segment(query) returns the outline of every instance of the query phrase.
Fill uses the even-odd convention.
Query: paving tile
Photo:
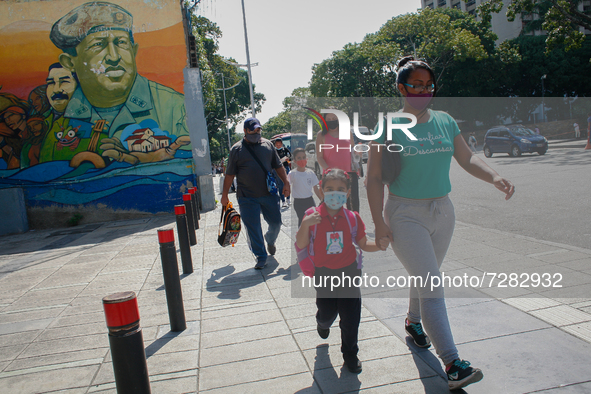
[[[45,371],[36,373],[28,374],[25,380],[22,376],[16,376],[4,378],[0,378],[0,392],[15,394],[30,394],[42,392],[47,392],[66,389],[87,387],[98,369],[98,365],[88,366],[63,369],[60,374],[53,371]]]
[[[248,327],[244,327],[218,331],[215,332],[203,333],[201,337],[201,344],[203,349],[219,346],[245,342],[263,338],[277,337],[290,334],[290,333],[285,322],[275,322],[262,325],[255,325]]]
[[[81,350],[72,352],[60,353],[58,357],[54,354],[45,356],[37,356],[25,358],[18,358],[11,362],[5,371],[12,371],[23,370],[40,367],[54,365],[59,365],[67,363],[71,363],[79,361],[88,360],[104,359],[108,351],[105,347],[101,349]]]
[[[44,318],[46,319],[32,320],[28,320],[16,321],[8,323],[0,324],[0,335],[18,333],[25,331],[32,331],[43,330],[55,319],[51,318]],[[3,315],[2,318],[3,321],[8,320],[7,317],[18,317],[17,314],[11,314],[7,315]],[[26,318],[27,317],[32,316],[34,313],[26,313]],[[42,313],[47,311],[39,311]],[[20,316],[21,318],[25,316]]]
[[[548,394],[572,394],[591,393],[591,382],[587,382],[585,383],[573,384],[568,386],[562,385],[559,387],[553,388],[546,390],[537,391],[537,393]]]
[[[21,344],[27,344],[33,341],[43,330],[35,330],[31,331],[16,332],[9,334],[0,335],[0,347],[16,345]]]
[[[428,365],[419,358],[411,355],[396,356],[363,362],[363,372],[359,375],[350,373],[342,364],[340,360],[333,362],[334,367],[314,371],[314,376],[323,391],[334,393],[356,392],[356,390],[422,378],[437,376],[437,373],[431,369]]]
[[[560,305],[554,307],[538,310],[531,311],[530,314],[548,323],[558,327],[584,322],[591,321],[591,315],[566,305]]]
[[[201,351],[200,365],[202,368],[210,366],[229,363],[291,352],[298,352],[298,347],[290,334],[283,336],[257,340],[229,345],[206,348]]]
[[[100,348],[109,348],[108,335],[104,333],[71,338],[53,340],[38,342],[34,342],[19,356],[22,358],[69,352]]]
[[[294,336],[301,350],[314,349],[320,344],[327,343],[331,345],[340,345],[340,330],[338,327],[338,321],[332,324],[331,333],[328,339],[321,339],[318,335],[316,329],[311,330],[294,334]],[[364,322],[361,323],[359,329],[359,340],[392,335],[392,333],[382,322],[375,320],[374,321]]]
[[[543,297],[537,297],[533,298],[529,297],[516,297],[512,298],[509,298],[501,300],[507,304],[512,306],[520,310],[527,312],[540,309],[543,309],[556,306],[561,305],[561,303],[555,300],[549,298]]]
[[[461,357],[469,360],[473,366],[480,368],[484,374],[484,380],[470,387],[469,393],[501,393],[506,394],[531,392],[571,384],[591,381],[591,371],[588,367],[591,344],[575,339],[570,335],[553,327],[551,328],[488,339],[483,341],[462,344],[457,347]],[[519,368],[513,363],[505,360],[514,360],[518,362]]]
[[[147,359],[148,370],[150,374],[164,374],[181,371],[192,370],[196,370],[198,366],[198,362],[199,352],[196,350],[191,350],[187,351],[180,351],[172,353],[162,354],[155,354]]]
[[[22,353],[24,349],[29,345],[27,344],[15,344],[17,345],[12,345],[0,347],[0,361],[11,361],[17,357],[18,355]]]
[[[158,380],[151,380],[150,384],[151,388],[151,392],[155,394],[160,393],[196,393],[198,389],[197,372],[195,370],[195,376],[187,377],[175,377],[170,379]]]
[[[254,303],[238,304],[220,305],[216,307],[204,309],[202,315],[202,320],[213,319],[226,316],[233,316],[236,318],[241,315],[259,311],[273,310],[278,307],[273,300],[267,300]]]
[[[386,358],[410,353],[408,346],[401,340],[393,335],[374,338],[359,340],[359,357],[362,362],[375,359]],[[331,335],[337,334],[339,340],[336,344],[328,345],[325,344],[319,345],[314,349],[305,350],[303,353],[311,369],[315,370],[334,367],[331,361],[336,365],[342,365],[343,361],[342,354],[340,348],[340,333],[331,332]]]
[[[146,356],[149,358],[154,355],[158,355],[199,349],[199,335],[179,336],[166,335],[155,340],[144,340]]]
[[[535,257],[538,259],[550,263],[562,263],[575,261],[577,260],[590,259],[591,255],[578,252],[565,249],[560,249],[562,250],[558,250],[554,253],[543,254]]]
[[[591,322],[586,322],[584,323],[580,323],[561,327],[562,330],[575,336],[578,338],[583,340],[591,344]]]
[[[292,375],[249,383],[241,384],[214,389],[200,391],[209,394],[235,394],[233,393],[250,394],[270,393],[279,394],[291,394],[295,393],[302,394],[320,394],[322,393],[309,372]]]
[[[591,269],[591,256],[585,257],[587,258],[571,261],[566,261],[558,264],[560,265],[560,266],[569,268],[570,269],[578,271],[582,271],[588,273],[590,273]]]
[[[234,328],[245,327],[255,324],[263,324],[283,321],[282,313],[280,313],[278,309],[272,309],[270,310],[256,311],[243,315],[238,318],[235,316],[229,316],[207,319],[203,319],[202,324],[202,328],[203,332],[209,332]]]
[[[76,326],[80,324],[97,323],[104,323],[106,328],[105,316],[103,312],[93,312],[95,313],[78,314],[80,315],[71,316],[57,317],[47,328],[56,328],[61,327]]]
[[[204,390],[258,381],[285,376],[292,375],[309,371],[300,352],[292,352],[266,357],[226,364],[201,368],[199,378],[199,390]],[[232,374],[227,372],[232,370]]]
[[[398,394],[421,393],[448,393],[449,391],[447,381],[443,378],[439,376],[432,377],[417,379],[381,386],[363,389],[358,392],[376,394]]]

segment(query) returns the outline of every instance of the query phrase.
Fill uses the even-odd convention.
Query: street
[[[452,189],[450,196],[454,204],[457,221],[478,225],[487,228],[494,229],[584,248],[591,247],[591,205],[588,200],[591,180],[589,173],[591,161],[591,152],[576,148],[551,148],[545,155],[527,154],[514,158],[504,154],[496,154],[490,158],[485,158],[480,149],[478,156],[502,176],[510,180],[516,186],[516,192],[509,201],[505,201],[502,192],[496,190],[493,186],[473,177],[465,171],[453,159],[450,174]],[[367,195],[361,178],[360,184],[361,214],[366,223],[372,223],[367,206]],[[373,231],[370,225],[368,231]]]
[[[452,191],[450,195],[455,205],[457,220],[494,229],[584,248],[591,247],[591,205],[588,199],[590,187],[589,165],[591,161],[591,152],[580,149],[550,149],[545,155],[527,154],[514,158],[504,154],[498,154],[486,159],[481,152],[477,155],[502,176],[508,179],[515,185],[516,191],[514,195],[509,201],[505,201],[503,194],[491,186],[473,177],[464,171],[456,162],[452,160],[451,175]]]

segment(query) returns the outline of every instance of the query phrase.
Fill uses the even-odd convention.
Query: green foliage
[[[546,52],[548,53],[555,47],[564,45],[564,49],[567,51],[581,47],[585,39],[585,35],[579,31],[579,26],[591,30],[591,16],[588,12],[579,10],[579,5],[584,1],[580,0],[514,0],[509,2],[506,15],[509,21],[513,21],[518,16],[533,17],[526,27],[525,32],[535,29],[542,29],[547,32],[546,43]],[[500,13],[503,6],[502,0],[488,0],[480,5],[478,9],[479,16],[484,20],[490,21],[492,13]]]
[[[75,213],[67,222],[69,226],[77,226],[79,223],[83,218],[83,217],[81,214],[77,213]]]
[[[284,109],[277,115],[269,119],[262,127],[263,132],[262,133],[264,138],[269,138],[274,135],[286,132],[292,132],[292,118],[294,115],[294,107],[299,109],[300,105],[299,98],[308,98],[312,96],[309,88],[301,87],[293,90],[291,96],[284,99],[283,102]]]
[[[418,12],[395,17],[385,23],[378,32],[366,36],[361,44],[348,44],[341,50],[334,52],[330,58],[313,67],[313,74],[310,84],[310,92],[317,97],[380,97],[397,96],[395,68],[397,59],[405,55],[412,54],[416,57],[424,59],[435,69],[436,76],[440,76],[451,64],[468,60],[480,61],[488,58],[495,51],[494,44],[496,37],[489,29],[489,24],[476,21],[473,16],[456,9],[433,9],[427,8]]]
[[[202,87],[206,119],[207,123],[211,157],[212,161],[217,162],[228,154],[228,136],[226,128],[224,101],[224,86],[225,90],[228,119],[227,127],[230,131],[231,145],[237,139],[234,135],[234,130],[237,124],[241,123],[250,111],[250,96],[247,71],[226,62],[237,63],[233,58],[225,59],[217,53],[219,47],[218,43],[223,34],[217,25],[205,17],[192,15],[192,27],[196,42],[198,65],[202,75]],[[264,94],[255,91],[257,86],[253,85],[256,110],[260,111],[265,100]]]

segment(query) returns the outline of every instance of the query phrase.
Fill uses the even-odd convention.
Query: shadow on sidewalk
[[[340,370],[340,377],[337,373],[331,362],[329,354],[329,346],[325,344],[316,346],[316,352],[313,377],[315,384],[312,386],[298,391],[294,394],[318,393],[316,385],[324,392],[345,392],[349,394],[359,393],[361,382],[359,379],[359,375],[349,372],[343,364]]]
[[[238,299],[241,295],[241,290],[258,285],[271,278],[284,275],[284,280],[291,280],[291,270],[282,268],[275,271],[279,266],[279,262],[273,256],[269,256],[265,267],[261,271],[250,268],[239,272],[235,272],[235,267],[229,264],[223,267],[215,269],[206,283],[206,290],[209,292],[219,292],[217,297],[221,299]]]
[[[426,364],[438,374],[443,379],[447,379],[439,360],[430,350],[426,349],[418,348],[410,337],[406,337],[406,343],[410,351],[418,371],[421,382],[423,385],[425,393],[442,393],[442,387],[441,382],[436,379],[432,379],[432,375],[425,370],[424,366]],[[458,394],[467,394],[467,392],[462,389],[451,391],[448,392]]]

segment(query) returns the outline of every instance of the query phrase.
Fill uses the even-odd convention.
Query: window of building
[[[470,0],[466,2],[466,6],[467,8],[471,6],[475,5],[476,1],[477,0]]]
[[[441,8],[446,7],[447,5],[447,0],[438,0],[438,7]]]
[[[461,3],[459,2],[452,4],[452,8],[461,9]]]

